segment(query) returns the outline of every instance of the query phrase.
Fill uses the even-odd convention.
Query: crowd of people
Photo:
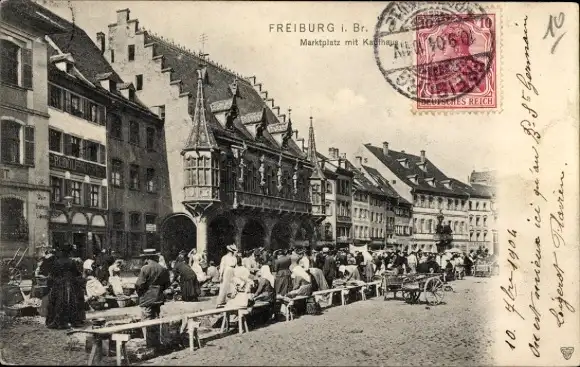
[[[198,302],[202,287],[220,287],[216,299],[216,307],[247,306],[254,302],[275,303],[276,298],[286,299],[301,296],[308,296],[319,290],[325,290],[341,284],[367,282],[379,279],[384,273],[401,274],[453,272],[458,265],[464,267],[466,275],[471,275],[473,266],[480,261],[493,261],[487,250],[481,249],[464,253],[449,250],[439,253],[427,253],[420,250],[354,251],[325,248],[318,250],[307,248],[295,248],[274,250],[259,248],[240,252],[235,244],[226,247],[227,251],[218,265],[208,259],[206,250],[198,253],[195,248],[188,252],[183,251],[167,265],[163,256],[155,250],[145,250],[141,256],[144,262],[135,285],[143,320],[159,317],[161,305],[165,302],[165,292],[176,282],[179,286],[182,300],[186,302]],[[86,317],[87,301],[106,294],[123,295],[120,273],[123,266],[123,260],[117,259],[114,253],[104,250],[84,260],[74,256],[74,248],[68,244],[57,249],[48,251],[38,264],[36,271],[37,284],[44,284],[42,297],[46,315],[46,325],[50,328],[64,328],[83,325]],[[320,306],[316,304],[307,304],[307,313],[316,312]],[[156,340],[153,334],[148,340]]]

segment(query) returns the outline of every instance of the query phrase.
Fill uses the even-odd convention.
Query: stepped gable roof
[[[378,170],[374,168],[369,166],[363,165],[363,169],[372,177],[374,181],[378,183],[380,189],[389,197],[393,198],[397,198],[400,202],[405,203],[410,205],[411,203],[399,195],[384,176],[382,176]]]
[[[427,158],[425,163],[426,173],[418,165],[422,159],[418,156],[407,153],[390,150],[386,156],[381,147],[376,147],[370,144],[364,144],[365,147],[403,182],[411,187],[415,190],[437,194],[446,195],[459,195],[463,196],[468,195],[464,190],[448,189],[442,182],[448,180],[452,181],[452,179],[446,175],[440,170]],[[435,185],[431,186],[425,179],[434,178]],[[407,160],[408,164],[408,168],[404,167],[399,160]],[[408,176],[417,176],[417,183],[414,183]]]
[[[353,186],[357,189],[361,191],[365,191],[376,195],[387,196],[385,192],[383,192],[380,188],[375,185],[356,167],[347,159],[346,162],[346,168],[353,173]]]
[[[194,71],[205,67],[204,94],[205,102],[209,106],[208,111],[214,113],[222,112],[230,108],[233,102],[231,83],[237,79],[237,88],[235,102],[238,109],[238,116],[234,121],[234,129],[224,129],[220,123],[213,118],[209,117],[208,124],[214,131],[216,136],[223,136],[236,139],[251,140],[254,144],[263,146],[270,149],[281,150],[280,146],[265,129],[262,139],[255,139],[245,125],[259,123],[264,113],[268,124],[277,124],[281,122],[271,109],[267,107],[265,101],[248,81],[229,71],[223,69],[211,61],[205,60],[198,55],[179,48],[152,34],[145,32],[145,44],[154,43],[155,55],[162,55],[164,59],[164,67],[172,69],[172,80],[181,80],[183,92],[191,93],[192,97],[189,101],[195,101],[197,90],[197,77]],[[295,143],[289,144],[285,152],[300,158],[306,157]]]

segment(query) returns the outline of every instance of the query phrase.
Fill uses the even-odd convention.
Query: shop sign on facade
[[[76,173],[86,175],[97,178],[106,178],[106,168],[100,165],[84,161],[73,158],[61,156],[53,153],[49,153],[49,160],[50,168],[55,168],[65,170]]]

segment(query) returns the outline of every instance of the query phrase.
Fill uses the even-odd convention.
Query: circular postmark
[[[399,93],[420,103],[429,103],[452,100],[478,89],[485,88],[486,78],[494,61],[495,45],[495,17],[487,14],[481,6],[467,2],[391,2],[379,16],[373,41],[375,59],[378,67],[388,83]]]

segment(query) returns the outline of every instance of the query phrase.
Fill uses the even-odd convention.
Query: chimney
[[[362,166],[362,158],[361,156],[357,156],[355,157],[356,163],[357,168],[361,168]]]
[[[389,154],[389,144],[388,142],[384,142],[382,143],[383,149],[383,154],[386,156],[390,155]]]
[[[422,150],[420,151],[421,163],[425,163],[426,161],[425,150]]]
[[[294,131],[294,139],[297,140],[298,140],[298,130],[294,130],[293,133]]]
[[[96,34],[97,44],[100,50],[101,54],[104,54],[105,50],[105,35],[103,32],[99,32]]]
[[[334,153],[335,155],[335,148],[331,147],[329,147],[329,158],[335,158]]]

